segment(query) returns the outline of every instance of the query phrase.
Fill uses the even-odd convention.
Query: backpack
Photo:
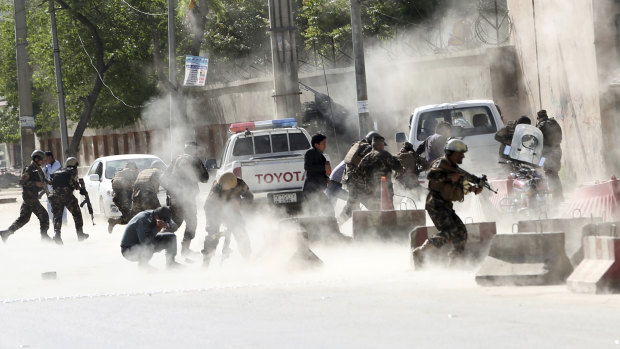
[[[557,121],[553,118],[549,118],[549,119],[542,123],[540,128],[543,134],[543,141],[544,145],[556,145],[561,143],[562,139],[562,131],[561,127]]]
[[[352,165],[354,168],[358,166],[362,159],[368,152],[371,146],[362,141],[357,141],[359,142],[354,143],[345,156],[344,160],[347,165]]]
[[[137,176],[137,170],[127,168],[123,168],[115,173],[114,177],[112,180],[112,189],[115,191],[132,190],[134,182]]]
[[[51,181],[52,188],[70,187],[72,178],[74,176],[75,170],[71,168],[63,168],[58,170],[50,175]]]

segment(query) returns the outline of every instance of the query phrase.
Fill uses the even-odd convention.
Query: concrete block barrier
[[[568,202],[565,216],[570,216],[575,210],[579,210],[584,216],[591,216],[603,217],[604,220],[609,221],[620,220],[620,181],[615,176],[611,176],[611,180],[600,183],[578,187],[572,195],[572,200]]]
[[[372,239],[406,241],[412,228],[418,226],[424,226],[426,223],[426,214],[425,210],[388,210],[384,211],[354,211],[352,219],[353,223],[353,240],[359,240]]]
[[[567,218],[551,219],[529,220],[524,220],[517,223],[518,232],[564,232],[565,236],[565,250],[574,268],[580,263],[583,258],[582,246],[583,228],[590,224],[602,222],[602,218],[597,217],[589,218],[581,217],[583,218]]]
[[[616,292],[620,291],[620,238],[616,237],[602,236],[588,236],[583,238],[584,254],[585,257],[567,280],[567,286],[571,291],[581,293],[597,293]]]
[[[465,249],[464,258],[471,263],[477,266],[488,253],[489,247],[492,239],[496,234],[497,231],[495,222],[481,222],[479,223],[473,223],[465,224],[468,232],[468,238]],[[410,258],[413,267],[413,251],[416,247],[421,246],[428,237],[437,234],[439,230],[434,226],[421,226],[415,228],[410,233]],[[440,249],[431,249],[425,256],[425,263],[434,264],[447,262],[448,256],[448,252],[453,248],[449,243]]]
[[[484,260],[475,277],[477,283],[484,286],[533,285],[550,285],[563,283],[573,270],[565,251],[564,232],[553,232],[551,233],[535,233],[501,234],[495,235],[491,242],[488,255]]]

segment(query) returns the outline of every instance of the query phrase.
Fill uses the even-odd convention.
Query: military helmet
[[[78,160],[74,157],[70,157],[65,160],[65,167],[70,167],[68,166],[77,167],[78,165]]]
[[[376,130],[372,130],[374,131],[371,131],[366,135],[364,139],[367,143],[371,144],[373,139],[373,138],[378,137],[382,137]]]
[[[224,191],[230,190],[236,187],[237,185],[237,177],[231,172],[227,172],[223,174],[218,178],[217,183],[221,186],[222,190],[226,190]]]
[[[37,157],[42,160],[45,159],[45,153],[43,151],[39,150],[35,150],[31,155],[32,160],[35,160],[36,156]]]
[[[125,168],[127,168],[137,170],[138,168],[136,162],[132,161],[130,161],[126,163]]]
[[[462,140],[453,138],[449,140],[448,141],[444,148],[445,153],[458,152],[464,153],[468,151],[468,147],[467,146]]]
[[[164,170],[166,169],[166,165],[160,160],[155,160],[150,164],[150,168],[161,169],[159,170]]]

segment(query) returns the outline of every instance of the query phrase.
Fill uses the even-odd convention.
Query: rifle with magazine
[[[84,179],[80,178],[78,180],[80,187],[80,194],[84,196],[84,200],[80,203],[80,207],[82,207],[87,204],[87,208],[89,213],[91,217],[92,224],[95,225],[94,220],[94,213],[92,205],[90,200],[89,195],[85,187]]]
[[[48,185],[51,185],[50,181],[46,178],[41,168],[38,168],[37,171],[38,176],[42,183],[43,184],[41,189],[39,192],[39,199],[41,199],[44,194],[49,198],[52,194],[50,193]]]
[[[491,187],[488,182],[487,176],[483,174],[483,175],[479,177],[472,174],[466,171],[459,167],[458,169],[457,167],[457,173],[460,173],[464,175],[464,179],[465,179],[470,183],[472,183],[476,185],[481,188],[485,188],[497,194],[498,192]]]

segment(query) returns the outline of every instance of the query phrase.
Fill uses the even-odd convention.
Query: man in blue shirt
[[[129,221],[125,230],[121,243],[121,252],[124,257],[131,261],[137,261],[141,267],[148,267],[148,263],[155,252],[159,252],[165,249],[167,267],[178,267],[181,265],[174,260],[177,253],[177,242],[175,232],[178,228],[177,224],[171,219],[171,210],[165,206],[152,210],[146,210],[139,213]],[[159,232],[165,228],[165,232]]]

